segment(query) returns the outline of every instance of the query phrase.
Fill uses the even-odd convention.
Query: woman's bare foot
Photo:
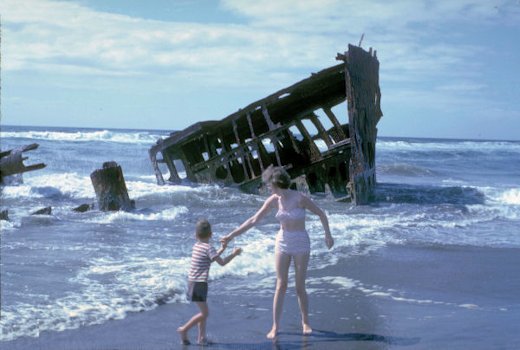
[[[311,327],[307,324],[302,324],[303,332],[304,335],[310,335],[312,332],[313,331]]]
[[[183,327],[179,327],[177,330],[178,333],[181,339],[181,344],[186,345],[190,345],[190,342],[187,337],[187,332]]]
[[[277,329],[274,327],[273,327],[270,332],[266,335],[267,338],[272,340],[275,339],[278,333]]]

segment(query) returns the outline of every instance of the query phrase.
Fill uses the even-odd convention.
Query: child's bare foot
[[[302,323],[303,333],[305,335],[309,335],[311,334],[313,330],[312,329],[309,325],[304,323],[303,325]]]
[[[179,327],[177,330],[178,333],[181,339],[181,344],[186,345],[190,345],[190,342],[187,337],[187,332],[183,327]]]
[[[198,341],[198,345],[205,346],[212,344],[213,343],[206,338],[200,338]]]
[[[267,338],[272,340],[275,339],[278,333],[276,328],[274,327],[273,327],[270,332],[266,335]]]

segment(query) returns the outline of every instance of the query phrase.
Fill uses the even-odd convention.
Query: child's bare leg
[[[192,317],[187,323],[177,329],[178,334],[181,338],[182,343],[189,343],[188,339],[187,334],[190,329],[197,324],[199,324],[199,340],[200,342],[201,328],[201,323],[204,323],[203,328],[204,339],[205,337],[205,324],[208,314],[208,310],[206,302],[196,302],[196,303],[201,311],[197,314]],[[202,307],[201,304],[205,304]]]
[[[199,323],[203,316],[201,313],[198,313],[192,317],[187,323],[182,326],[178,328],[178,331],[187,333],[192,327]]]
[[[190,343],[189,339],[188,338],[188,334],[187,336],[188,329],[185,328],[185,326],[182,326],[178,328],[177,331],[181,339],[181,343],[185,345],[189,345]]]
[[[202,316],[198,324],[199,330],[198,339],[198,343],[203,345],[206,341],[206,321],[209,315],[209,310],[208,306],[206,302],[196,302],[196,303],[200,310],[200,315]]]
[[[277,277],[276,288],[274,297],[273,302],[273,325],[271,331],[267,334],[267,338],[272,339],[276,337],[278,332],[281,315],[283,308],[283,304],[286,291],[287,290],[288,272],[291,260],[291,256],[289,255],[277,252],[275,255],[275,262]]]
[[[309,260],[309,253],[294,255],[295,281],[296,291],[300,308],[302,321],[303,334],[308,334],[312,333],[312,329],[309,324],[308,313],[308,297],[305,284],[306,278],[307,269]]]
[[[189,340],[188,339],[188,331],[194,326],[199,323],[202,318],[203,317],[201,313],[198,313],[192,317],[189,321],[182,326],[177,329],[178,333],[181,338],[181,343],[184,344],[190,344]]]

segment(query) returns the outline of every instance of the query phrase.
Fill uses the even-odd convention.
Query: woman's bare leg
[[[309,253],[302,254],[294,255],[295,281],[296,291],[300,308],[301,313],[303,333],[305,334],[309,334],[312,332],[312,328],[310,326],[308,316],[308,296],[306,290],[306,277],[309,259]]]
[[[274,297],[273,302],[273,325],[271,331],[267,334],[267,338],[272,339],[276,337],[279,328],[279,324],[283,307],[284,297],[287,289],[288,275],[291,260],[291,256],[289,255],[278,252],[275,252],[275,264],[277,277],[276,288]]]

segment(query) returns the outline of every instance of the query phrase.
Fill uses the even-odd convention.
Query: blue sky
[[[200,0],[84,0],[70,1],[30,0],[0,0],[1,30],[1,123],[7,125],[65,126],[76,127],[158,129],[174,130],[184,128],[197,121],[221,119],[252,102],[307,77],[312,73],[336,64],[335,55],[346,50],[348,43],[357,44],[364,32],[363,48],[376,48],[379,59],[383,117],[379,125],[379,135],[520,140],[520,0],[417,0],[399,1],[377,0],[354,1],[340,0],[224,0],[220,1]]]

